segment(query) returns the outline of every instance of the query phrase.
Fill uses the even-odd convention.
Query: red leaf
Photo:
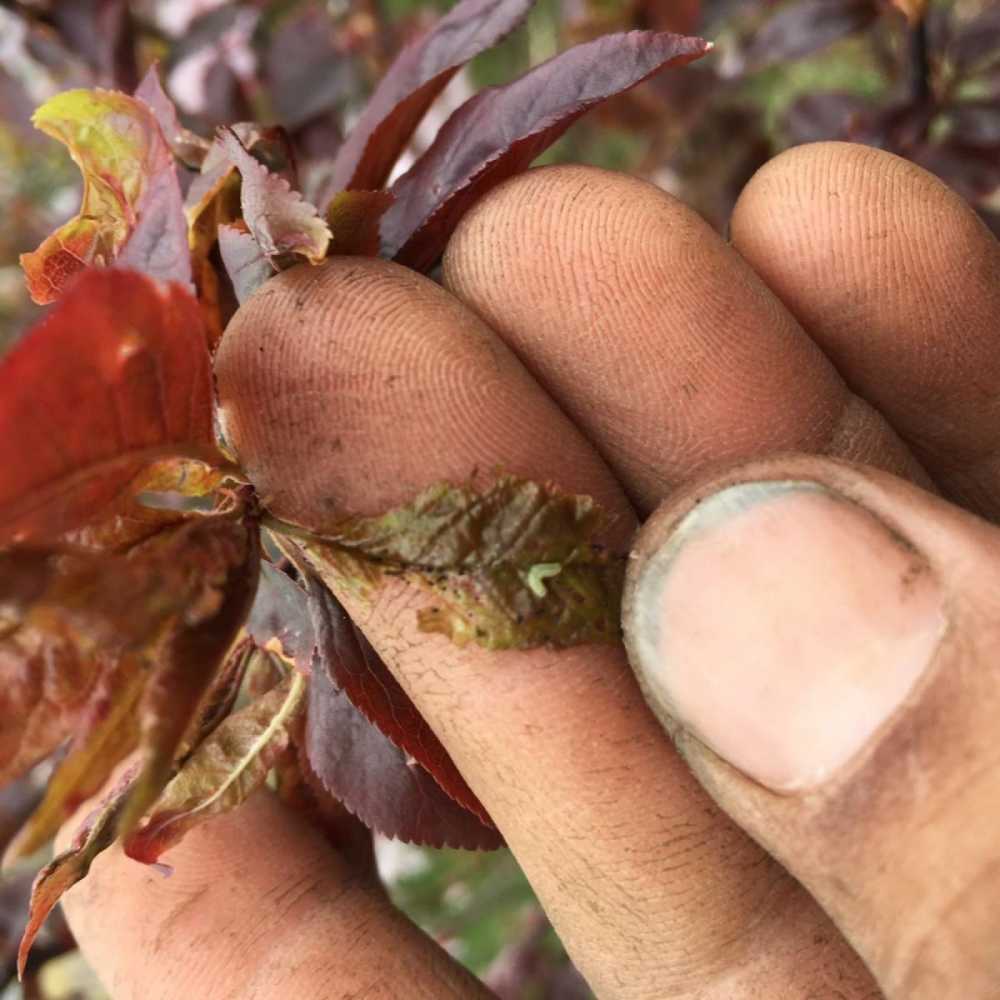
[[[95,519],[148,463],[163,457],[180,455],[214,461],[220,458],[214,446],[210,365],[198,306],[192,296],[178,285],[165,287],[138,273],[96,269],[83,275],[43,322],[22,339],[0,363],[0,546],[59,535]]]
[[[606,36],[572,49],[544,63],[511,84],[482,91],[455,112],[440,131],[434,143],[404,176],[390,188],[397,200],[382,219],[383,253],[415,269],[426,270],[434,264],[463,214],[488,190],[525,168],[591,107],[627,90],[667,66],[685,64],[705,54],[711,46],[701,39],[650,32],[632,32]]]
[[[442,744],[364,635],[355,625],[335,597],[317,577],[308,579],[310,606],[316,638],[317,651],[336,686],[345,693],[367,720],[377,726],[390,740],[430,773],[448,795],[491,827],[493,823],[485,809],[463,778]]]
[[[428,772],[414,762],[364,717],[343,690],[338,688],[325,664],[317,658],[310,682],[306,735],[307,761],[325,788],[368,826],[392,838],[439,847],[447,846],[471,849],[493,849],[503,844],[499,834],[444,793]]]
[[[382,187],[399,155],[432,102],[462,65],[503,38],[524,19],[534,0],[462,0],[428,32],[403,50],[381,80],[360,118],[337,153],[329,191],[320,201],[321,206],[331,192],[346,188],[372,190]]]

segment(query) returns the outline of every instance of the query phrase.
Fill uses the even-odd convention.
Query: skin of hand
[[[495,653],[418,632],[414,612],[427,597],[397,580],[370,602],[339,595],[437,732],[503,832],[575,961],[599,998],[697,1000],[944,1000],[1000,996],[1000,530],[1000,246],[958,197],[917,167],[877,150],[831,143],[796,148],[774,159],[749,182],[734,211],[728,244],[684,205],[639,180],[582,167],[544,168],[508,181],[470,212],[448,247],[441,286],[384,261],[345,258],[277,275],[230,324],[216,363],[227,433],[267,505],[281,518],[308,524],[332,509],[372,515],[409,499],[427,484],[498,469],[594,496],[614,517],[604,542],[632,552],[625,611],[626,645]],[[177,873],[167,881],[110,850],[65,901],[72,928],[115,999],[486,996],[484,990],[391,907],[378,887],[274,801],[260,794],[239,812],[205,824],[166,857]]]

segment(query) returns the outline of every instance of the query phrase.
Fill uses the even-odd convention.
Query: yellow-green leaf
[[[151,228],[140,254],[152,266],[138,267],[157,277],[183,280],[191,265],[184,257],[186,238],[182,205],[172,155],[151,109],[143,102],[120,92],[82,89],[62,92],[37,109],[32,121],[38,129],[65,144],[83,174],[84,188],[79,214],[46,239],[36,251],[21,256],[31,295],[39,304],[54,301],[72,276],[89,265],[108,266],[118,258],[146,213],[157,213],[158,225]]]

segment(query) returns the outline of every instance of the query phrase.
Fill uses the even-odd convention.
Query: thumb
[[[631,659],[650,703],[703,784],[720,805],[808,888],[860,953],[891,999],[1000,998],[1000,533],[1000,529],[887,474],[828,460],[794,457],[753,463],[691,490],[661,508],[640,533],[626,593],[625,628]]]

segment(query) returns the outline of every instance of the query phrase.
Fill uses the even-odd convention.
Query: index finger
[[[371,879],[363,877],[314,830],[267,793],[258,793],[235,812],[216,817],[190,832],[183,842],[163,856],[175,870],[169,879],[125,856],[118,844],[97,858],[88,877],[65,894],[62,905],[83,952],[115,1000],[252,1000],[294,1000],[327,996],[412,997],[421,1000],[484,1000],[493,995],[399,912]]]

